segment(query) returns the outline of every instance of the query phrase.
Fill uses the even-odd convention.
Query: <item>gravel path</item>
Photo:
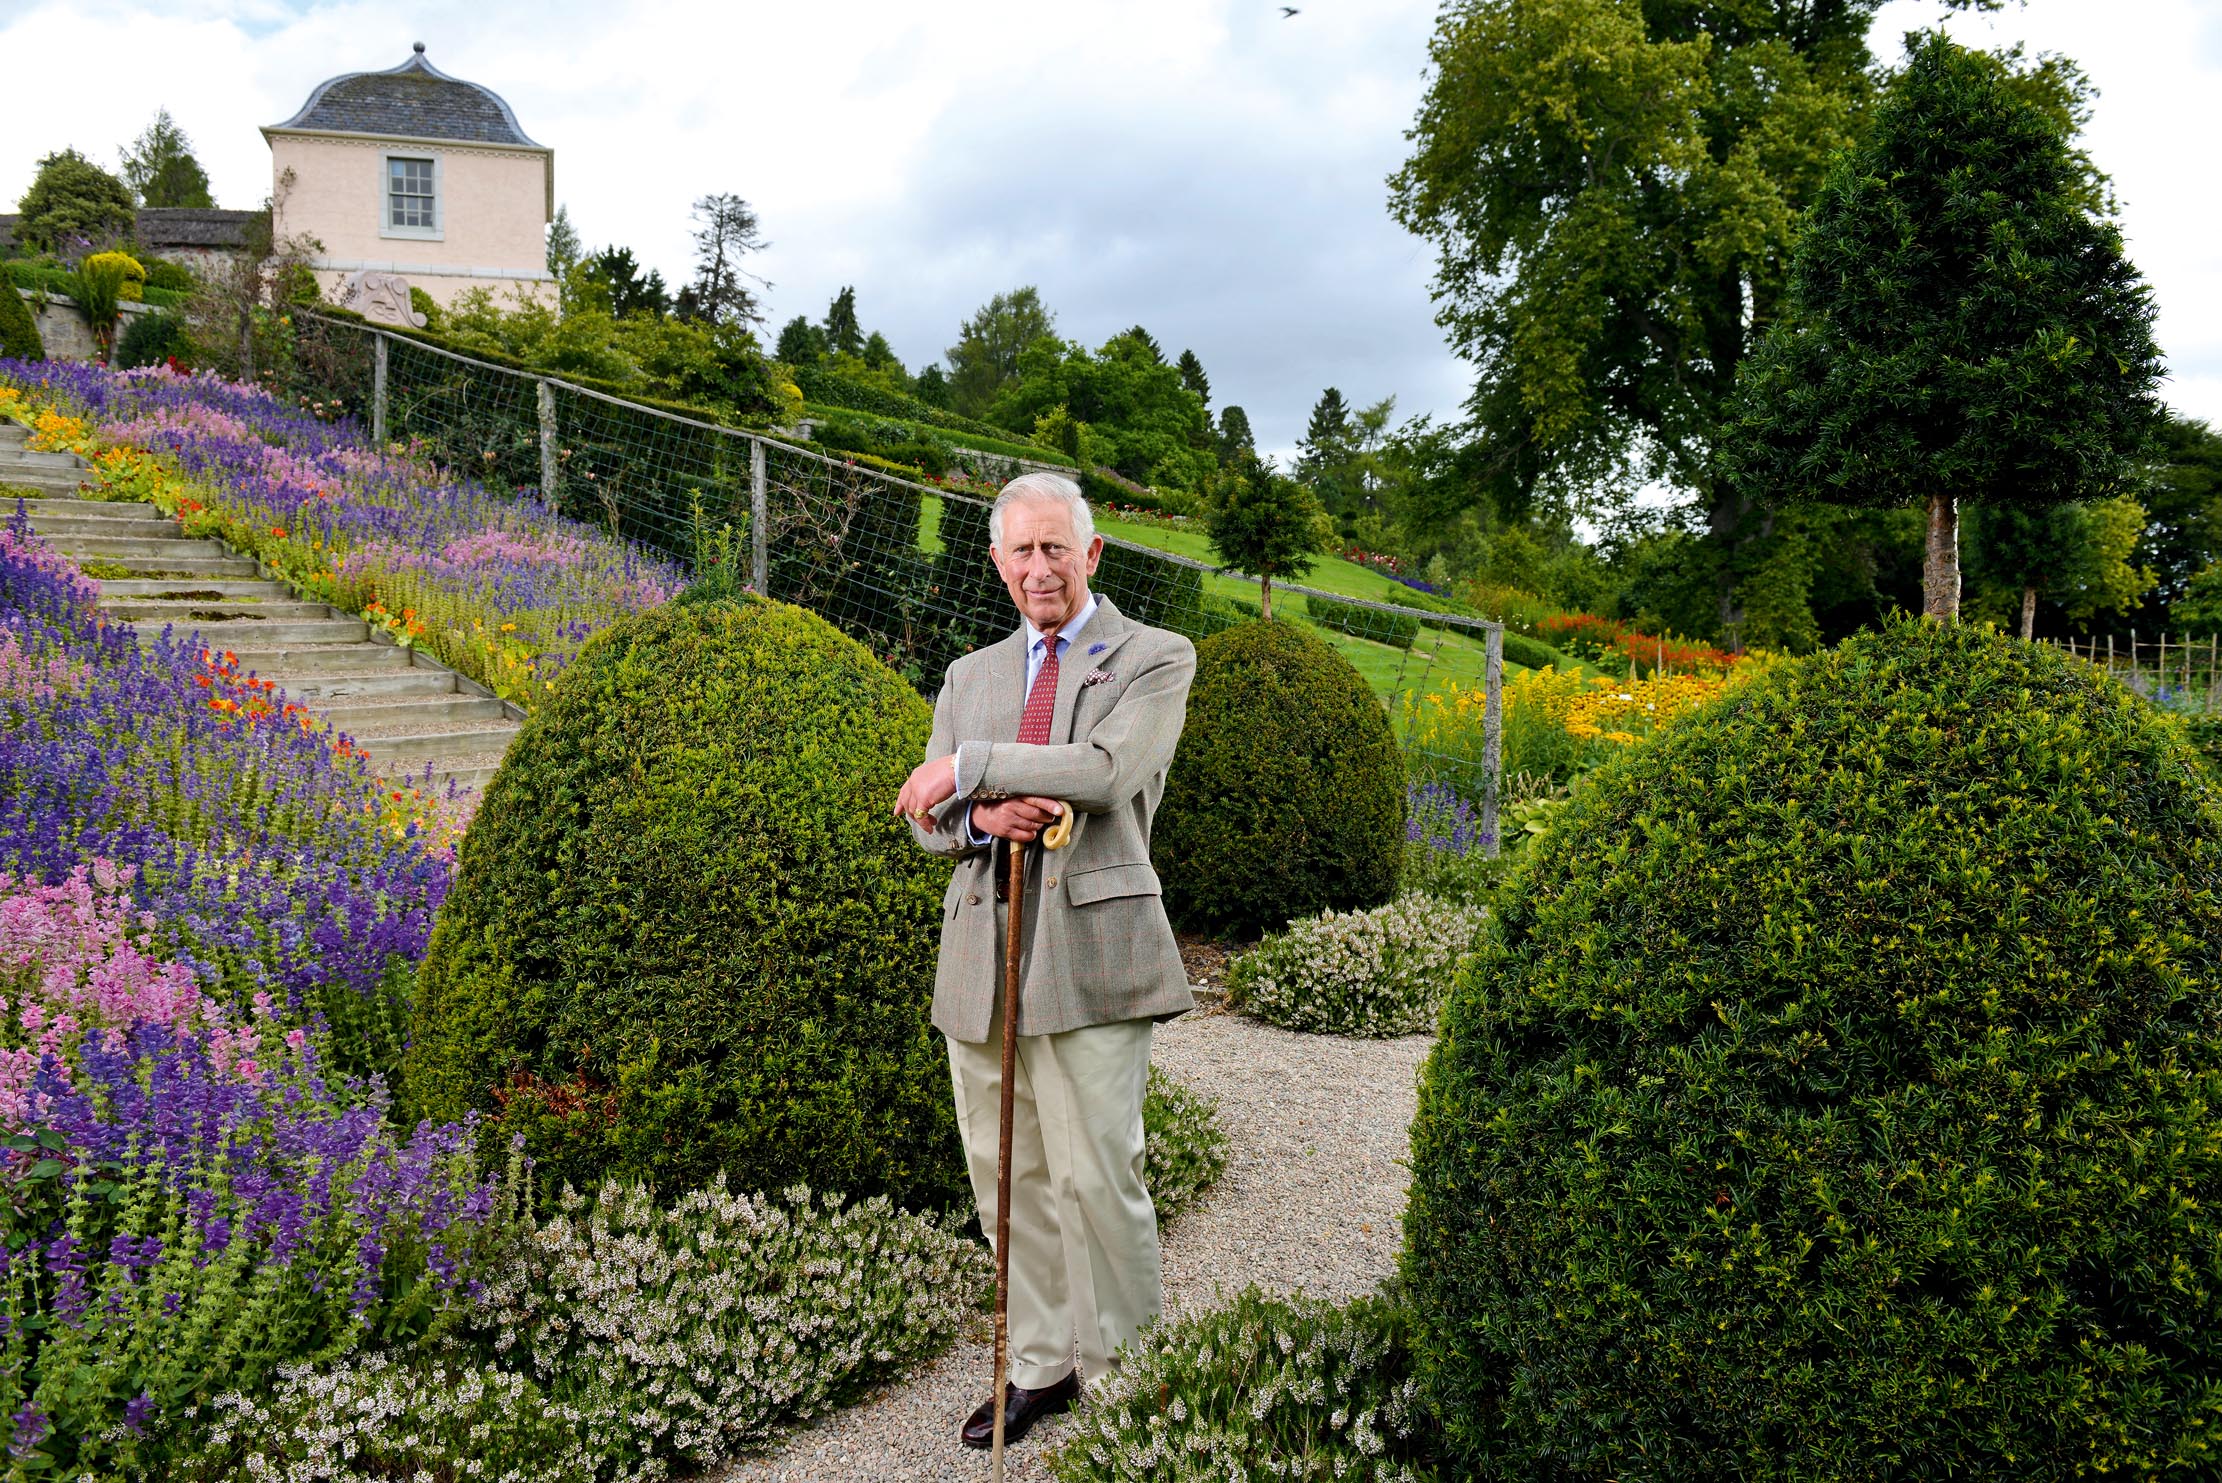
[[[1416,1107],[1416,1074],[1432,1038],[1362,1041],[1292,1033],[1240,1016],[1201,1010],[1157,1030],[1152,1061],[1177,1079],[1220,1100],[1221,1121],[1231,1138],[1231,1163],[1221,1180],[1163,1233],[1165,1291],[1170,1314],[1198,1311],[1253,1282],[1267,1290],[1343,1298],[1370,1291],[1395,1268],[1407,1188],[1408,1132]],[[736,1464],[720,1475],[724,1483],[939,1483],[987,1478],[987,1457],[956,1442],[956,1425],[987,1393],[992,1373],[991,1333],[984,1316],[976,1331],[919,1372],[855,1406],[790,1435],[774,1452]],[[1064,1433],[1066,1420],[1044,1422],[1010,1454],[1007,1472],[1013,1483],[1048,1483],[1041,1453]]]

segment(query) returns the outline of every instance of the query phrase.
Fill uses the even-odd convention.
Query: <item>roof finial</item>
[[[417,41],[413,43],[413,49],[414,53],[421,56],[426,53],[426,45],[421,41]]]

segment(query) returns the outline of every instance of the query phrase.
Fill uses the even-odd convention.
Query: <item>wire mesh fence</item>
[[[2167,709],[2190,715],[2222,714],[2222,637],[2215,634],[2167,633],[2142,638],[2133,629],[2126,634],[2066,638],[2047,641],[2105,669],[2132,688]]]
[[[859,639],[925,694],[937,688],[950,661],[1009,632],[1016,623],[1010,599],[988,558],[989,488],[960,481],[926,484],[773,437],[471,357],[414,338],[323,316],[302,316],[302,369],[322,393],[364,410],[375,442],[401,444],[449,472],[522,497],[692,568],[709,533],[745,555],[751,588],[813,611]],[[1272,590],[1275,614],[1308,620],[1389,701],[1414,781],[1445,784],[1480,807],[1481,833],[1494,853],[1501,736],[1501,624],[1276,583]],[[1110,537],[1091,585],[1130,618],[1199,639],[1259,615],[1258,583],[1245,575]]]

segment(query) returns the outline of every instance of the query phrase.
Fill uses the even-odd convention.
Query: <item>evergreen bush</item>
[[[2089,665],[1987,631],[1906,621],[1761,674],[1593,774],[1498,900],[1498,924],[1454,989],[1421,1088],[1405,1261],[1425,1377],[1465,1474],[1669,1480],[2048,1478],[2209,1473],[2222,1446],[2222,1123],[2222,809],[2179,732]]]
[[[946,1208],[966,1197],[943,1051],[927,1022],[948,866],[920,852],[888,805],[927,740],[928,708],[906,684],[825,622],[788,605],[754,600],[674,604],[598,633],[515,742],[479,809],[423,967],[404,1085],[416,1114],[482,1108],[527,1142],[548,1189],[598,1186],[605,1174],[644,1179],[673,1194],[722,1172],[741,1190],[777,1189],[805,1176],[820,1188]]]
[[[45,356],[43,345],[30,309],[12,283],[0,276],[0,357],[32,361],[44,360]]]
[[[1376,909],[1346,913],[1330,912],[1289,925],[1234,961],[1227,974],[1228,1003],[1278,1026],[1296,1031],[1375,1038],[1431,1032],[1436,1027],[1443,998],[1460,963],[1471,952],[1487,918],[1484,910],[1466,903],[1410,893]]]
[[[1576,669],[1580,662],[1559,650],[1537,639],[1507,630],[1504,634],[1502,652],[1505,660],[1531,669],[1558,668]]]
[[[192,349],[188,328],[182,316],[168,311],[136,315],[120,332],[113,364],[122,369],[164,364],[172,355],[189,364]]]
[[[1328,909],[1346,910],[1383,904],[1395,891],[1404,839],[1405,773],[1386,713],[1356,670],[1304,625],[1269,619],[1226,630],[1200,642],[1184,731],[1156,823],[1153,853],[1168,910],[1182,926],[1249,937]]]
[[[145,262],[145,287],[179,293],[188,293],[195,287],[196,281],[191,271],[182,265],[166,259],[150,259]]]

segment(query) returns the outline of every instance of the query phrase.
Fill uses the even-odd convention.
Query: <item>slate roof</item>
[[[421,41],[408,61],[387,71],[346,74],[328,80],[313,91],[303,108],[289,120],[270,128],[414,139],[435,139],[545,149],[524,134],[508,104],[490,89],[445,75],[427,61]]]

